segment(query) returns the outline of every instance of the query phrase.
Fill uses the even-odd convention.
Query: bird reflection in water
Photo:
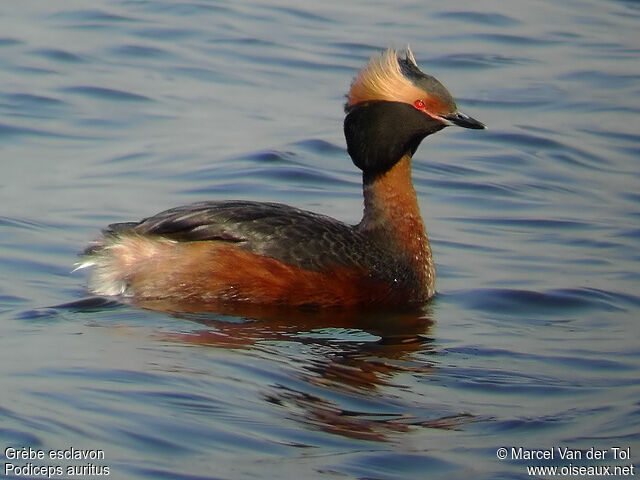
[[[213,306],[194,303],[170,303],[166,301],[147,301],[136,303],[147,309],[168,312],[175,316],[201,324],[204,328],[187,333],[156,333],[157,340],[223,348],[261,350],[274,354],[273,342],[295,342],[308,347],[313,354],[289,354],[302,383],[318,388],[312,388],[313,393],[297,390],[281,384],[274,385],[263,397],[270,403],[282,407],[301,422],[332,433],[352,438],[387,441],[395,434],[420,426],[430,428],[453,429],[475,420],[473,416],[464,413],[442,416],[430,419],[418,418],[407,413],[395,414],[347,410],[314,392],[319,388],[350,395],[372,395],[382,387],[393,387],[393,376],[408,372],[415,375],[429,375],[437,368],[420,358],[433,350],[430,334],[433,323],[426,308],[401,311],[371,311],[340,309],[305,310],[286,308],[231,304],[215,306],[216,314],[206,313]],[[288,354],[278,349],[276,355]]]
[[[265,401],[286,411],[286,415],[314,428],[351,438],[392,442],[397,434],[419,427],[454,430],[478,419],[467,413],[446,414],[430,411],[417,415],[406,412],[397,413],[361,411],[344,408],[328,398],[341,394],[352,399],[373,399],[382,405],[389,396],[387,389],[399,388],[393,378],[404,373],[420,376],[437,375],[437,366],[425,360],[425,355],[437,354],[431,334],[433,326],[428,307],[409,310],[304,309],[246,304],[210,304],[189,302],[137,300],[135,306],[161,312],[198,324],[202,327],[188,332],[159,332],[151,334],[154,340],[226,349],[248,350],[288,360],[293,367],[298,380],[295,384],[309,387],[297,389],[280,383],[272,384],[263,397]],[[123,306],[117,301],[100,297],[94,297],[41,310],[38,316],[58,310],[88,312]],[[283,342],[305,346],[304,355],[295,349],[283,349],[278,346]],[[391,401],[394,410],[403,410],[395,395]]]

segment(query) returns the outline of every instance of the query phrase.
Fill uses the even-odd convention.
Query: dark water
[[[640,90],[639,3],[631,1],[399,2],[338,2],[96,1],[13,2],[0,5],[0,446],[41,450],[100,449],[104,460],[31,460],[32,465],[109,466],[110,478],[265,479],[469,479],[555,478],[544,474],[528,476],[526,466],[636,466],[640,457],[640,168]],[[223,315],[169,314],[126,305],[86,303],[62,310],[46,307],[85,299],[83,272],[70,273],[77,254],[109,222],[137,219],[169,207],[204,199],[242,198],[286,202],[356,223],[362,211],[360,177],[346,156],[341,130],[343,97],[355,72],[374,51],[410,43],[420,64],[450,87],[463,110],[490,126],[484,133],[450,128],[426,140],[415,158],[414,177],[438,267],[438,295],[423,313],[337,314],[235,311]],[[558,446],[582,451],[583,460],[498,460],[498,447],[548,449]],[[603,461],[585,459],[590,447],[608,451]],[[613,460],[613,448],[630,448],[630,458]],[[25,465],[29,462],[2,458],[3,476],[7,464]]]

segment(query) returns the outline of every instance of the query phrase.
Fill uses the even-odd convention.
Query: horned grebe
[[[411,178],[411,159],[423,138],[449,125],[475,129],[485,128],[483,124],[459,112],[452,96],[438,80],[420,70],[410,49],[401,59],[395,50],[390,49],[380,55],[374,56],[353,81],[345,107],[344,131],[348,152],[354,164],[363,171],[364,215],[359,225],[351,226],[329,217],[280,204],[245,201],[221,201],[197,203],[168,210],[138,222],[110,224],[99,240],[86,249],[78,268],[94,266],[88,288],[97,295],[124,295],[138,300],[177,299],[204,302],[233,302],[293,306],[396,306],[418,304],[426,301],[434,294],[435,272],[431,249],[421,216]]]

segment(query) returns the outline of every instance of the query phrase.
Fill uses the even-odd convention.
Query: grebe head
[[[408,47],[403,58],[391,48],[379,56],[374,56],[353,81],[345,107],[345,134],[349,153],[356,165],[366,173],[377,175],[386,171],[406,154],[412,155],[425,137],[440,130],[446,126],[453,125],[474,129],[484,129],[485,125],[459,111],[451,94],[437,79],[421,71],[411,51]]]

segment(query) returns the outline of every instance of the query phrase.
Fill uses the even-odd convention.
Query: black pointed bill
[[[466,128],[473,129],[485,129],[486,127],[484,124],[460,112],[453,112],[455,113],[440,116],[440,118],[445,120],[451,124]]]

